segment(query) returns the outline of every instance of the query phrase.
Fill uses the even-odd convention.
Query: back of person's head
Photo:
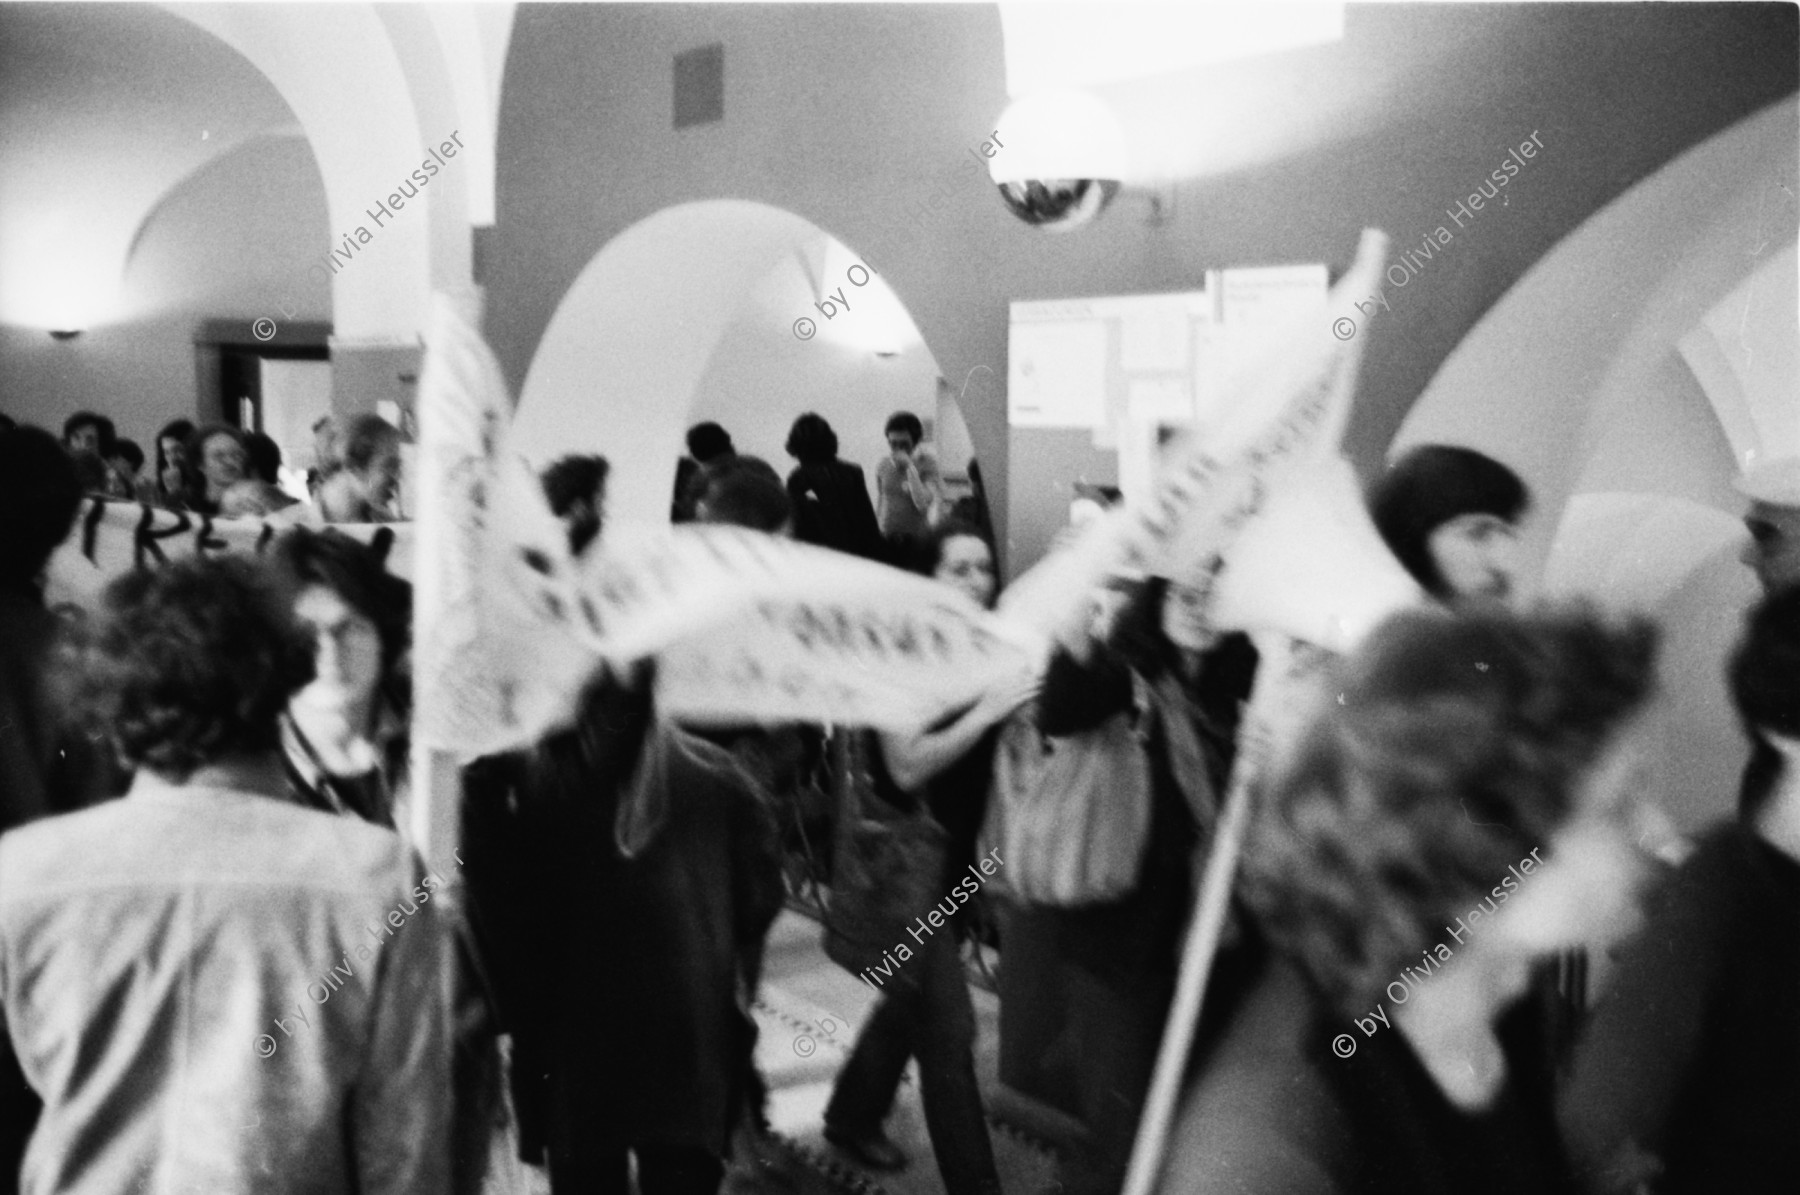
[[[1521,617],[1492,612],[1459,617],[1414,610],[1386,621],[1336,672],[1332,701],[1319,709],[1291,752],[1273,771],[1246,845],[1243,891],[1266,934],[1340,1007],[1363,999],[1394,978],[1401,962],[1442,937],[1446,920],[1487,893],[1518,859],[1543,846],[1575,815],[1584,777],[1649,697],[1653,686],[1655,634],[1647,623],[1613,627],[1583,612]]]
[[[86,449],[75,449],[68,452],[74,465],[83,493],[104,497],[108,491],[108,470],[105,462],[97,451]]]
[[[838,450],[838,440],[829,423],[817,413],[808,412],[797,418],[792,426],[784,450],[803,464],[828,463],[836,458]]]
[[[558,518],[565,517],[577,502],[598,503],[609,476],[610,464],[604,456],[592,454],[570,454],[557,459],[542,471],[540,480],[552,511]]]
[[[238,755],[268,751],[278,745],[278,717],[293,694],[313,677],[309,642],[293,620],[291,608],[260,564],[249,556],[229,555],[186,557],[167,565],[126,573],[107,587],[95,616],[75,631],[73,648],[62,661],[71,674],[66,680],[88,725],[107,732],[124,762],[180,783],[201,767]]]
[[[720,456],[732,453],[734,449],[732,440],[728,432],[716,422],[707,421],[695,425],[686,432],[686,443],[689,454],[695,461],[705,464]]]
[[[1770,741],[1771,736],[1800,745],[1800,583],[1776,590],[1764,598],[1747,616],[1745,632],[1729,666],[1728,677],[1734,702],[1756,748],[1743,788],[1740,815],[1754,817],[1773,794],[1782,772],[1782,757]]]
[[[402,440],[400,431],[380,416],[372,413],[364,413],[353,418],[344,430],[341,447],[343,466],[355,474],[363,474],[377,458],[391,446],[398,446]]]
[[[94,412],[83,410],[72,415],[65,421],[63,429],[63,444],[71,445],[76,436],[85,429],[92,428],[96,436],[95,450],[103,456],[108,455],[116,436],[115,426],[109,418]]]
[[[0,585],[14,587],[34,581],[58,545],[67,537],[81,503],[83,487],[72,458],[53,434],[28,425],[0,432],[0,538]]]
[[[132,439],[121,437],[114,440],[113,458],[122,462],[127,470],[135,476],[143,467],[146,457],[141,447]]]
[[[283,457],[280,447],[272,437],[260,432],[248,432],[244,439],[249,471],[263,481],[273,484],[279,483]]]
[[[284,533],[271,547],[269,561],[273,575],[295,598],[302,589],[316,585],[325,587],[374,624],[381,639],[384,675],[392,670],[411,643],[412,587],[409,582],[392,574],[374,548],[342,532],[299,527]]]
[[[908,436],[915,448],[922,442],[924,434],[922,421],[911,412],[901,411],[894,414],[888,419],[884,429],[884,435],[891,435],[896,432],[901,432]]]
[[[780,477],[766,461],[754,456],[738,455],[732,460],[713,463],[699,480],[695,504],[696,522],[736,525],[774,534],[788,528],[792,515],[792,504]]]
[[[1414,449],[1392,464],[1370,491],[1369,507],[1374,523],[1393,554],[1421,586],[1438,598],[1453,596],[1434,561],[1429,544],[1431,533],[1454,518],[1469,514],[1487,514],[1514,525],[1526,511],[1530,499],[1523,482],[1510,468],[1474,450],[1455,446],[1425,445]]]

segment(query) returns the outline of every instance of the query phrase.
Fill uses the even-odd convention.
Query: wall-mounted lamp
[[[74,339],[82,334],[81,329],[52,329],[49,333],[53,339],[60,341],[66,341]]]

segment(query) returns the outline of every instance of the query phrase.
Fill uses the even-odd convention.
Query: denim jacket
[[[24,1074],[45,1104],[25,1156],[20,1189],[33,1195],[63,1192],[223,1195],[329,1193],[436,1195],[449,1187],[451,938],[418,862],[395,832],[255,793],[172,785],[141,771],[128,797],[88,810],[37,822],[0,837],[0,1013]]]

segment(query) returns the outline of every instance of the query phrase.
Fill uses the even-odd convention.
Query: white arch
[[[614,515],[645,522],[667,517],[673,464],[679,454],[693,392],[717,345],[753,285],[786,253],[817,230],[804,218],[767,205],[739,200],[714,200],[677,205],[645,218],[609,242],[583,269],[550,320],[525,378],[513,426],[512,446],[538,464],[569,452],[602,451],[615,465],[607,497]],[[669,351],[670,335],[679,336],[680,352]],[[645,277],[659,278],[658,286],[644,288]]]

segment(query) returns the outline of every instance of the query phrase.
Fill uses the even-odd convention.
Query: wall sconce
[[[52,329],[49,333],[52,338],[58,341],[69,341],[83,334],[80,329]]]

